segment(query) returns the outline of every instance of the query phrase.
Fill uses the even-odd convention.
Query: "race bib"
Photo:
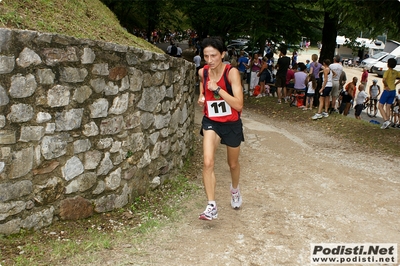
[[[232,114],[232,111],[230,105],[224,100],[219,100],[217,101],[207,101],[207,105],[208,115],[210,117],[218,117],[227,116]]]

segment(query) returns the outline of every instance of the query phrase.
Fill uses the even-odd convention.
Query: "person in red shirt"
[[[202,122],[201,134],[204,136],[203,141],[203,181],[208,202],[208,204],[204,212],[199,215],[199,219],[206,220],[211,220],[216,219],[218,215],[215,197],[216,179],[214,171],[214,163],[221,163],[220,158],[215,158],[215,152],[219,143],[227,145],[227,155],[231,178],[231,206],[235,209],[240,208],[242,202],[242,198],[239,189],[239,184],[240,168],[239,161],[240,145],[244,138],[242,124],[240,117],[243,106],[243,94],[239,72],[237,68],[233,68],[228,64],[222,62],[226,52],[224,45],[221,39],[216,37],[205,38],[202,43],[204,58],[207,64],[203,68],[199,70],[200,84],[200,93],[198,101],[199,105],[204,107],[204,116]]]
[[[363,70],[361,78],[361,84],[365,85],[364,86],[364,88],[367,88],[368,76],[368,72],[367,68],[363,68]]]

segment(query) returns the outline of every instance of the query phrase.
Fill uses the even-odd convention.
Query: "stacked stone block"
[[[118,44],[79,39],[60,35],[0,28],[0,234],[18,233],[20,229],[37,229],[51,224],[54,219],[79,219],[125,206],[136,196],[173,175],[185,160],[192,146],[194,118],[194,65],[184,60]]]

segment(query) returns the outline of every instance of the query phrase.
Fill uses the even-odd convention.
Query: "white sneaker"
[[[324,117],[328,117],[330,115],[326,112],[322,112],[322,114],[320,114]]]
[[[232,208],[237,209],[241,207],[242,201],[242,199],[239,188],[238,186],[237,191],[235,194],[232,190],[233,190],[232,185],[230,186],[231,194],[231,204]]]
[[[381,127],[381,129],[386,129],[390,126],[391,122],[389,121],[385,121]]]
[[[263,97],[262,94],[258,94],[255,98],[259,98]]]
[[[317,113],[311,118],[314,120],[321,119],[323,117],[322,114]]]
[[[204,212],[199,215],[199,219],[204,220],[210,220],[217,219],[218,216],[217,207],[210,204],[208,204]]]

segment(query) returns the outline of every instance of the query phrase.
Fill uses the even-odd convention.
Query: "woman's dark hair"
[[[326,59],[322,62],[326,65],[329,66],[331,63],[332,62],[328,59]]]
[[[202,42],[202,47],[203,49],[210,46],[218,50],[221,54],[225,51],[227,50],[222,40],[222,38],[218,37],[208,37],[210,38],[205,38]]]
[[[299,64],[298,62],[298,67],[300,70],[301,71],[307,70],[305,69],[307,68],[306,65],[304,63],[300,62]]]
[[[397,64],[397,60],[395,58],[391,58],[389,59],[388,59],[387,63],[388,67],[393,68],[395,68]]]

